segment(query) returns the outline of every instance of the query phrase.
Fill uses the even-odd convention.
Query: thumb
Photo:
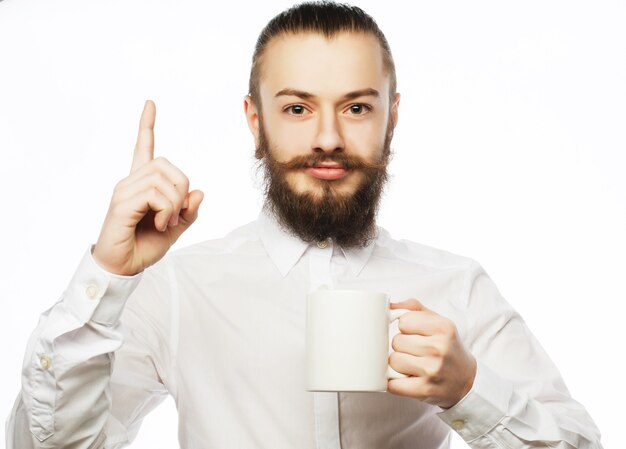
[[[396,303],[390,303],[390,309],[408,309],[414,311],[431,311],[416,299],[412,298]]]

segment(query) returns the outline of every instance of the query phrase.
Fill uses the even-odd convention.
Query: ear
[[[249,128],[255,140],[255,145],[258,150],[259,144],[259,115],[257,107],[250,95],[247,95],[244,99],[244,110]]]
[[[396,93],[395,98],[391,106],[390,110],[392,125],[392,129],[393,127],[394,129],[397,124],[398,120],[398,112],[400,101],[400,93]]]

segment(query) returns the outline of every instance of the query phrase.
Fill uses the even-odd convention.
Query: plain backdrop
[[[585,405],[602,431],[604,447],[623,447],[624,359],[624,304],[626,300],[626,3],[622,1],[371,1],[354,1],[375,17],[387,36],[394,54],[402,98],[389,185],[378,221],[397,238],[406,238],[477,259],[487,270],[507,299],[522,315],[560,369],[573,396]],[[256,218],[261,204],[260,184],[254,165],[252,141],[242,113],[252,51],[258,32],[271,17],[292,4],[287,1],[150,1],[146,0],[68,1],[5,0],[0,2],[0,269],[1,415],[6,417],[19,390],[23,350],[40,313],[54,303],[67,285],[81,256],[98,235],[113,185],[129,171],[139,115],[147,97],[157,104],[156,152],[179,166],[206,195],[199,220],[175,246],[221,236],[233,228]],[[175,406],[170,399],[147,419],[133,448],[177,448]],[[455,438],[455,448],[465,444]]]

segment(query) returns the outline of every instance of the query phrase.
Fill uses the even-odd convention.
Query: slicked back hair
[[[259,87],[261,73],[262,57],[269,42],[277,36],[310,32],[321,34],[327,38],[331,38],[342,32],[350,32],[371,34],[375,37],[381,46],[384,66],[390,77],[390,105],[394,100],[397,85],[395,67],[389,45],[384,35],[372,17],[358,7],[330,1],[315,1],[302,3],[294,6],[277,15],[267,24],[258,37],[252,60],[252,65],[249,82],[249,94],[260,110],[261,102]]]

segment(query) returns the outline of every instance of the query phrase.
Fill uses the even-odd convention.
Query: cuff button
[[[456,419],[458,420],[454,420],[451,424],[454,430],[458,430],[456,431],[463,429],[466,423],[464,420]]]
[[[86,296],[91,299],[96,299],[96,298],[98,295],[98,287],[95,285],[91,284],[86,287],[85,292]]]
[[[51,366],[51,360],[48,356],[44,355],[43,355],[39,357],[40,365],[44,370],[48,370]]]

